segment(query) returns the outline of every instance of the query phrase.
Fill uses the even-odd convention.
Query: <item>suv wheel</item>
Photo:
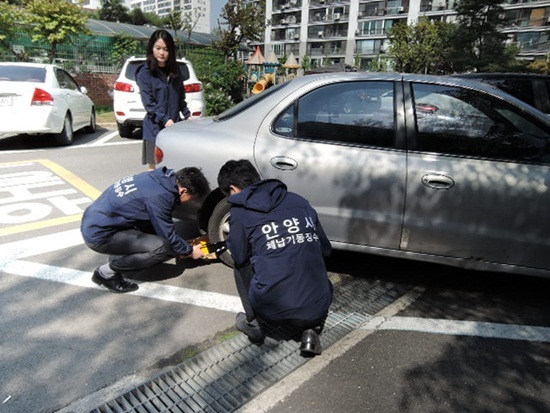
[[[118,130],[120,137],[125,138],[132,138],[133,136],[133,132],[134,128],[132,125],[124,124],[117,123]]]

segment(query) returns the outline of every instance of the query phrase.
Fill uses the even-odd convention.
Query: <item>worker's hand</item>
[[[205,255],[201,249],[200,243],[195,245],[193,245],[193,249],[191,254],[187,255],[182,258],[200,259],[205,257]]]

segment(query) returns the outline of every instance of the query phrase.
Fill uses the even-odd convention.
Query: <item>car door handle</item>
[[[447,176],[440,174],[436,174],[430,173],[422,176],[421,180],[422,184],[432,189],[440,190],[442,189],[446,190],[452,188],[455,183],[453,179]]]
[[[280,170],[294,170],[296,169],[298,165],[296,161],[290,158],[283,156],[277,156],[272,158],[270,162],[273,167]]]

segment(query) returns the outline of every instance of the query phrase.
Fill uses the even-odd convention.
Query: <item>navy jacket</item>
[[[254,273],[249,292],[250,305],[258,315],[269,320],[278,321],[292,319],[308,321],[325,317],[332,300],[332,287],[327,274],[324,257],[330,255],[331,245],[319,221],[316,212],[303,197],[287,191],[286,185],[279,180],[265,180],[249,186],[240,193],[231,196],[227,199],[231,204],[230,230],[227,243],[235,263],[236,270],[252,263]]]
[[[81,232],[86,243],[93,245],[99,245],[107,241],[115,233],[123,230],[134,229],[152,225],[157,235],[169,241],[174,252],[180,255],[189,255],[192,251],[192,247],[187,242],[177,235],[172,218],[172,213],[179,197],[176,179],[175,171],[167,168],[158,169],[123,178],[102,193],[84,212],[81,224]]]
[[[175,76],[166,77],[159,73],[158,75],[152,73],[148,68],[147,63],[144,63],[137,68],[136,75],[136,81],[140,89],[141,100],[147,113],[143,121],[143,139],[154,142],[160,130],[164,129],[166,122],[171,119],[175,122],[181,121],[180,112],[184,112],[187,107],[185,99],[185,91],[183,83],[183,76],[173,77]]]

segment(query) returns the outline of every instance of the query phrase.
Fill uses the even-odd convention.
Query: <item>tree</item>
[[[457,71],[478,71],[505,70],[515,59],[514,50],[507,47],[505,43],[508,36],[500,31],[506,24],[505,13],[501,6],[502,0],[462,0],[456,5],[458,27],[453,41],[454,49],[451,57]]]
[[[200,19],[202,11],[198,8],[194,8],[192,13],[188,13],[183,15],[181,30],[187,33],[187,42],[189,43],[191,38],[191,34],[197,25]]]
[[[49,61],[52,62],[56,57],[57,46],[62,43],[70,42],[73,36],[84,34],[92,34],[87,26],[87,17],[78,5],[70,3],[65,0],[30,0],[27,4],[26,8],[27,14],[27,20],[30,25],[30,30],[33,42],[46,42],[52,47],[49,56]]]
[[[131,22],[131,17],[130,17],[128,8],[124,4],[123,0],[100,0],[101,7],[99,11],[99,18],[102,20],[114,22],[124,22],[128,23]]]
[[[146,23],[146,19],[142,10],[138,7],[136,7],[131,10],[129,14],[130,18],[130,22],[134,25],[143,25]]]
[[[114,36],[114,45],[112,53],[110,57],[111,62],[119,67],[123,66],[122,65],[128,57],[135,56],[143,55],[145,50],[144,46],[137,40],[133,38],[125,33],[121,33]]]
[[[184,23],[184,13],[180,10],[171,10],[168,14],[165,19],[164,26],[168,29],[172,30],[174,34],[173,35],[174,41],[179,55],[184,54],[180,42],[177,35],[178,31],[182,30]]]
[[[19,23],[25,20],[25,10],[18,7],[5,1],[0,1],[0,48],[11,51],[18,60],[24,60],[25,56],[21,53],[14,50],[11,46],[10,40],[12,39],[16,31],[22,30]]]
[[[267,24],[264,13],[263,2],[258,4],[241,0],[229,0],[221,10],[220,17],[223,19],[221,23],[218,21],[220,36],[220,40],[214,44],[218,49],[222,51],[226,59],[235,55],[239,47],[244,40],[257,41],[261,39],[264,29]]]
[[[399,24],[394,26],[389,34],[390,44],[388,55],[393,61],[395,71],[410,73],[437,74],[445,74],[453,71],[449,63],[448,57],[452,44],[452,36],[456,28],[455,26],[447,23],[424,21],[415,25]]]

